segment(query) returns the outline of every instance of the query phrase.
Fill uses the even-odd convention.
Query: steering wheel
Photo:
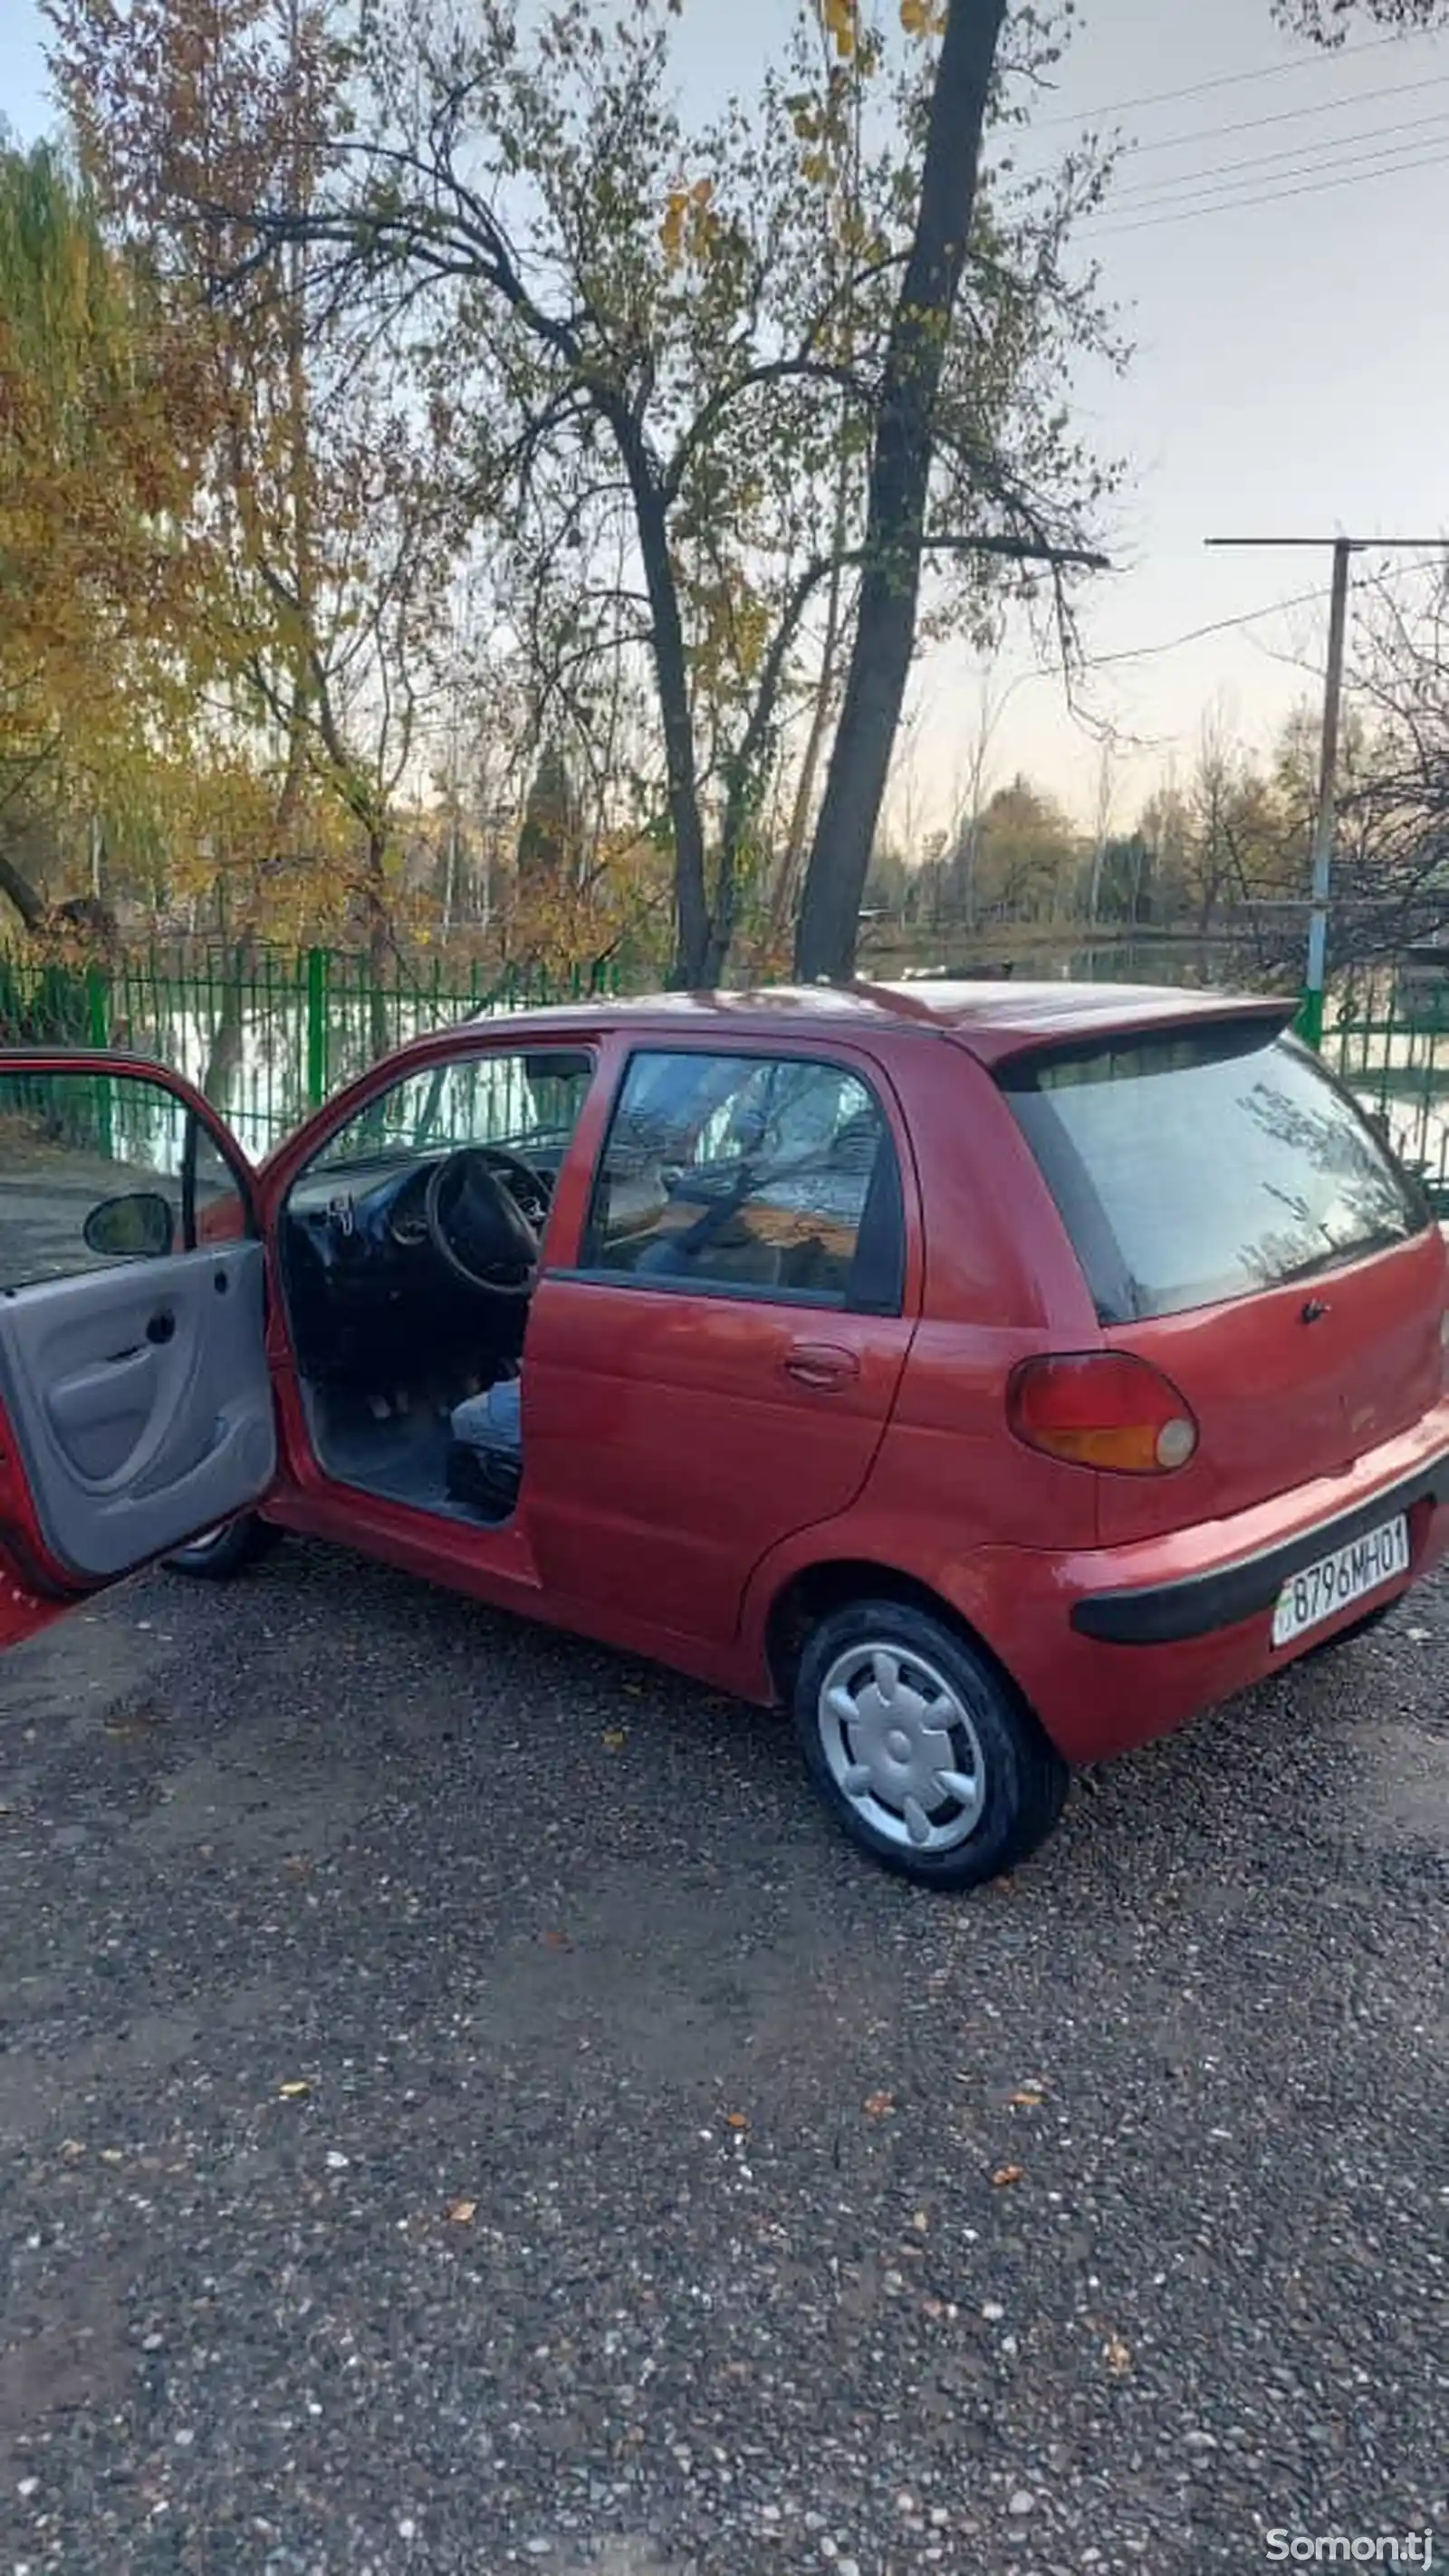
[[[447,1267],[471,1289],[504,1300],[526,1299],[532,1293],[540,1257],[539,1230],[549,1204],[549,1188],[543,1177],[520,1157],[501,1147],[464,1147],[447,1156],[431,1170],[423,1210],[429,1241]],[[537,1226],[519,1202],[525,1192],[538,1214]]]

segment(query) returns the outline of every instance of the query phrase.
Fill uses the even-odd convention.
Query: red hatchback
[[[281,1530],[305,1531],[679,1668],[745,1698],[791,1705],[811,1775],[839,1823],[880,1861],[934,1887],[966,1887],[1010,1867],[1051,1828],[1070,1775],[1374,1619],[1440,1556],[1449,1522],[1445,1248],[1428,1208],[1351,1099],[1288,1034],[1283,1004],[1123,988],[942,985],[652,999],[478,1022],[414,1043],[329,1103],[255,1173],[210,1107],[178,1077],[119,1055],[0,1055],[0,1643],[15,1643],[128,1569],[162,1554],[197,1574],[231,1574]]]

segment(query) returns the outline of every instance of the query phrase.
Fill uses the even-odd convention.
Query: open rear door
[[[264,1335],[264,1272],[248,1167],[234,1139],[192,1087],[160,1066],[101,1052],[0,1049],[0,1652],[49,1623],[82,1598],[261,1499],[276,1473],[276,1434]]]

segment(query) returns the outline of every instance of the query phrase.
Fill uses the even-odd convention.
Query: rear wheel
[[[170,1553],[164,1561],[168,1568],[196,1579],[217,1581],[228,1580],[264,1558],[280,1543],[283,1533],[254,1513],[247,1513],[200,1536],[181,1549]]]
[[[1010,1869],[1045,1839],[1062,1811],[1069,1770],[1011,1684],[986,1655],[944,1622],[904,1602],[864,1600],[824,1617],[807,1642],[796,1680],[794,1714],[808,1769],[827,1806],[846,1833],[888,1869],[943,1892],[980,1885]]]

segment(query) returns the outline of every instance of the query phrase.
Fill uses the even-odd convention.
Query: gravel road
[[[972,1900],[933,1901],[871,1870],[816,1813],[779,1722],[333,1553],[294,1546],[231,1591],[149,1576],[0,1666],[0,2154],[8,2277],[0,2356],[0,2576],[490,2576],[535,2566],[546,2576],[894,2576],[1269,2567],[1264,2534],[1438,2535],[1449,2564],[1445,1866],[1449,1856],[1449,1584],[1435,1586],[1382,1630],[1079,1787],[1056,1842],[1011,1882]]]

